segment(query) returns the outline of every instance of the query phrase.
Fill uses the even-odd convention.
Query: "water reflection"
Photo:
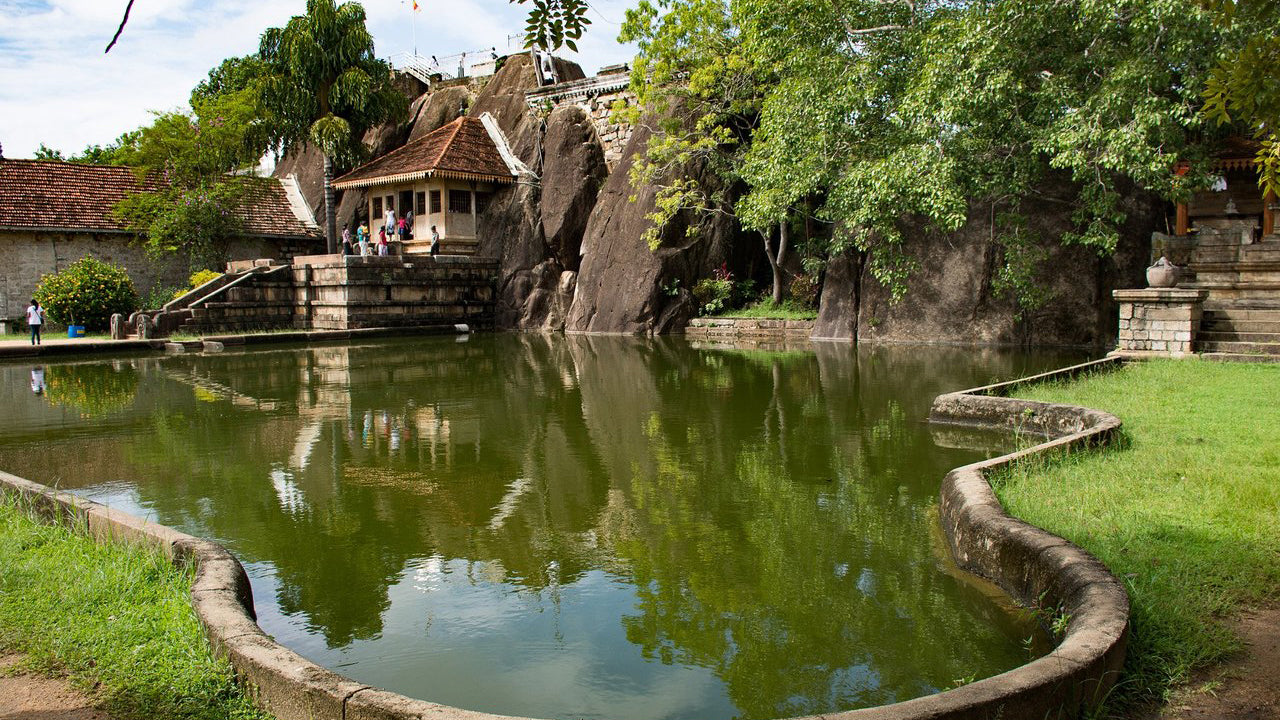
[[[764,352],[692,347],[683,341],[522,335],[316,348],[47,366],[47,394],[32,395],[28,367],[0,366],[7,417],[1,419],[0,469],[81,490],[229,545],[250,565],[264,628],[302,653],[366,682],[463,707],[528,716],[646,718],[791,716],[885,703],[933,692],[960,677],[994,674],[1026,660],[1021,644],[1030,627],[940,569],[931,513],[944,470],[976,456],[972,451],[935,446],[923,419],[934,394],[1046,367],[1062,360],[989,351],[820,345],[811,351]]]

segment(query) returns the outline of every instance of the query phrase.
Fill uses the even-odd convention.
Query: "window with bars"
[[[442,210],[441,195],[441,191],[437,190],[432,190],[429,192],[430,200],[430,212],[433,214],[439,214]]]
[[[471,214],[471,195],[470,191],[464,190],[449,190],[449,212]]]
[[[373,197],[372,216],[371,220],[376,223],[381,221],[383,214],[383,197]]]
[[[483,213],[490,204],[491,193],[485,192],[475,192],[475,197],[476,213]]]
[[[426,211],[426,196],[425,192],[417,192],[415,198],[415,215],[423,215]]]

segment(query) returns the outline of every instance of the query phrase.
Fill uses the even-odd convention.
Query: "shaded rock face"
[[[499,328],[562,330],[575,292],[580,243],[600,185],[607,173],[602,150],[590,121],[580,109],[572,107],[558,109],[545,119],[528,107],[524,94],[538,86],[530,57],[523,55],[510,56],[476,99],[469,114],[492,113],[519,159],[540,177],[536,183],[523,182],[495,194],[481,218],[480,254],[500,258],[498,324]],[[581,78],[581,69],[574,64],[560,71]]]
[[[1163,218],[1163,206],[1156,197],[1134,191],[1128,193],[1127,218],[1116,253],[1105,258],[1086,248],[1053,245],[1037,271],[1040,284],[1053,295],[1043,307],[1019,317],[1016,305],[1009,297],[997,297],[992,281],[1002,260],[1000,248],[991,240],[990,206],[972,206],[967,224],[954,234],[918,229],[908,233],[908,253],[920,266],[909,279],[907,296],[893,304],[890,293],[851,257],[835,259],[828,270],[815,337],[868,341],[974,344],[1105,346],[1115,343],[1117,310],[1110,296],[1111,289],[1139,284],[1146,264],[1150,230]],[[1069,202],[1042,206],[1029,219],[1030,228],[1046,239],[1056,239],[1071,227]],[[1069,187],[1061,186],[1049,189],[1066,200],[1075,195]]]
[[[577,281],[577,290],[565,327],[568,332],[655,334],[681,331],[696,309],[693,299],[686,289],[666,290],[675,284],[684,289],[726,261],[738,227],[732,219],[721,216],[700,219],[697,236],[687,237],[689,218],[677,217],[662,230],[660,248],[651,252],[641,237],[651,222],[645,216],[655,209],[656,186],[634,188],[628,176],[636,153],[644,148],[651,133],[642,126],[635,132],[619,167],[608,177],[589,220],[582,244],[582,259]],[[699,180],[710,183],[715,179],[703,175]]]
[[[582,238],[601,187],[609,175],[601,148],[590,118],[579,108],[575,106],[555,109],[548,118],[546,134],[543,140],[544,155],[541,177],[541,215],[543,235],[556,260],[565,268],[576,271],[579,265]]]
[[[406,142],[415,140],[447,124],[464,114],[464,109],[471,106],[476,97],[469,86],[452,86],[443,88],[431,93],[422,95],[416,99],[410,109],[410,115],[412,128]]]

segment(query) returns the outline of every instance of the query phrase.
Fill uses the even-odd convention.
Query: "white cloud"
[[[30,157],[41,142],[71,154],[90,144],[103,144],[151,120],[149,111],[185,107],[190,89],[224,58],[255,52],[261,32],[305,11],[305,0],[137,0],[119,44],[107,55],[102,53],[120,21],[126,0],[0,0],[0,139],[6,157]],[[494,47],[502,54],[520,49],[519,39],[508,44],[508,35],[521,32],[528,6],[512,5],[504,0],[418,0],[423,9],[416,16],[417,45],[420,54],[444,56]],[[628,61],[634,49],[616,44],[617,26],[632,0],[596,0],[581,53],[559,53],[582,64],[588,75],[604,65]],[[414,23],[409,5],[396,0],[369,0],[364,3],[380,58],[413,49]]]

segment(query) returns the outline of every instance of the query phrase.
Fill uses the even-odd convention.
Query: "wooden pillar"
[[[1264,237],[1275,233],[1275,211],[1272,206],[1277,202],[1277,198],[1274,192],[1268,191],[1265,195],[1263,201],[1262,234]]]

